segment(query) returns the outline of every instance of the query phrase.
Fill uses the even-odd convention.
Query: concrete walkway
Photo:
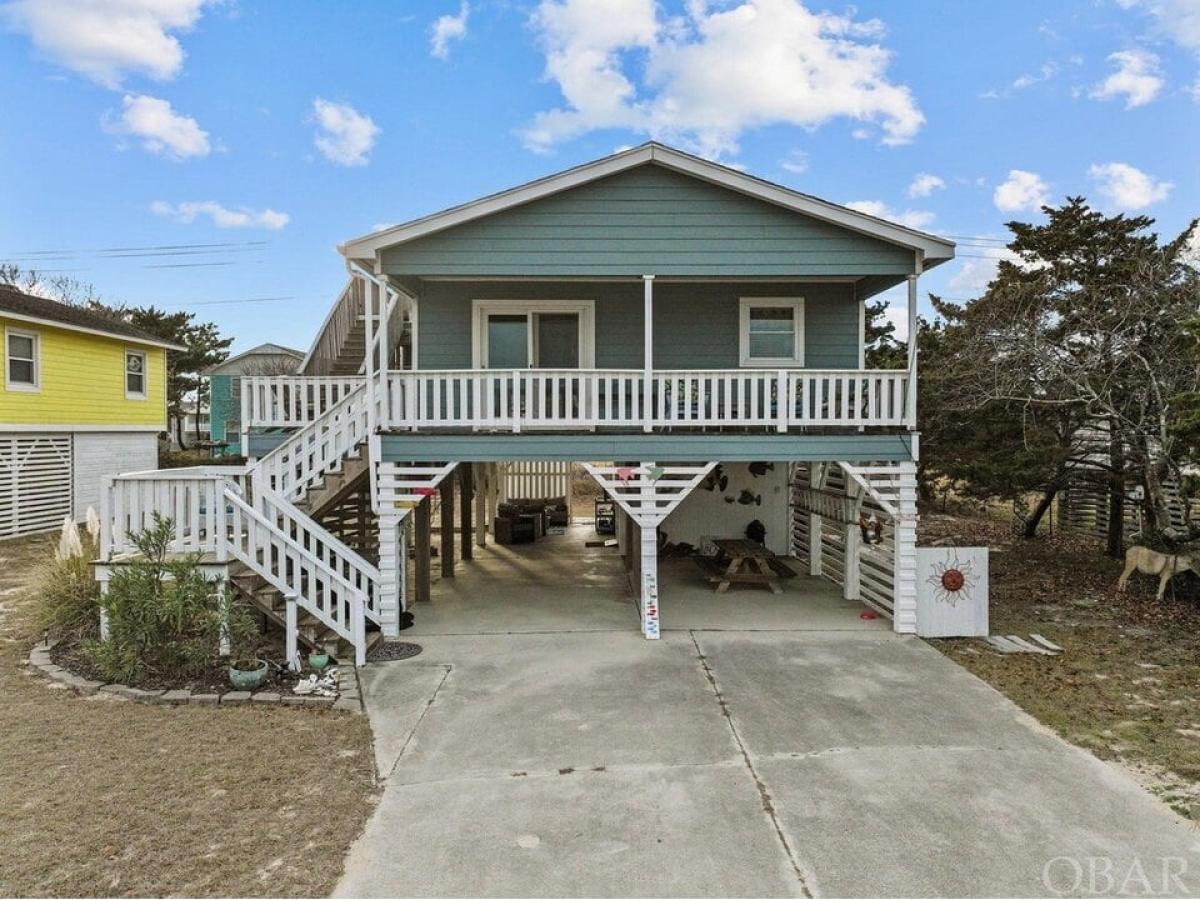
[[[1006,699],[928,646],[858,618],[858,608],[802,577],[782,596],[737,590],[717,601],[689,568],[673,567],[662,589],[663,640],[648,643],[638,635],[632,603],[622,593],[619,560],[563,539],[523,550],[516,568],[507,548],[491,548],[440,586],[406,635],[426,648],[413,660],[368,666],[362,678],[386,792],[348,859],[338,896],[892,896],[1195,895],[1200,887],[1200,835],[1121,772],[1047,734]]]

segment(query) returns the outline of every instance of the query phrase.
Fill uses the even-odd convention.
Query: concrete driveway
[[[514,589],[484,561],[454,581],[467,598],[482,591],[515,614],[455,618],[443,610],[409,633],[426,648],[415,660],[369,665],[362,678],[385,789],[379,808],[348,858],[338,896],[893,896],[1196,895],[1200,887],[1200,835],[1121,772],[1046,733],[1011,703],[926,644],[848,616],[817,615],[754,630],[741,619],[700,629],[695,609],[673,630],[669,591],[663,587],[664,639],[648,643],[636,633],[631,609],[605,623],[620,601],[569,559],[563,566],[576,580]],[[570,628],[571,617],[529,615],[554,592],[580,605],[579,630]]]

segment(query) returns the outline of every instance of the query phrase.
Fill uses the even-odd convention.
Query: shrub
[[[152,679],[185,679],[202,674],[220,663],[220,645],[223,627],[233,643],[243,645],[251,641],[256,626],[244,602],[217,581],[206,579],[199,566],[199,553],[169,560],[168,552],[173,526],[172,521],[155,514],[151,528],[130,537],[141,556],[114,571],[105,600],[109,628],[107,640],[87,642],[84,652],[107,679],[135,684]]]
[[[69,520],[63,524],[65,537],[69,528],[78,552],[63,553],[64,536],[57,538],[54,551],[46,562],[39,566],[36,581],[38,592],[37,618],[40,629],[60,638],[83,637],[96,633],[99,622],[99,585],[95,579],[91,564],[96,555],[96,540],[89,531],[81,534]]]

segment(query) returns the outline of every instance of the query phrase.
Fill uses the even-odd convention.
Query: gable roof
[[[276,344],[267,342],[256,346],[226,359],[204,370],[201,374],[206,375],[217,374],[232,364],[243,361],[252,356],[287,356],[295,358],[298,364],[304,357],[304,352]]]
[[[0,315],[21,321],[50,325],[68,330],[119,338],[137,343],[182,351],[186,347],[164,341],[159,337],[116,318],[110,317],[83,307],[59,302],[23,292],[10,285],[0,285]]]
[[[922,253],[926,268],[953,258],[955,244],[950,240],[891,222],[793,190],[655,142],[648,143],[494,194],[420,218],[358,237],[339,246],[339,250],[347,259],[370,258],[382,250],[650,163],[717,185],[792,211]]]

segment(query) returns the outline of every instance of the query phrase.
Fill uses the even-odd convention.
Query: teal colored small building
[[[210,433],[213,442],[227,445],[215,447],[214,454],[220,456],[237,456],[240,452],[240,377],[247,375],[286,375],[295,373],[304,357],[303,352],[271,343],[265,343],[233,356],[203,372],[209,380]]]

